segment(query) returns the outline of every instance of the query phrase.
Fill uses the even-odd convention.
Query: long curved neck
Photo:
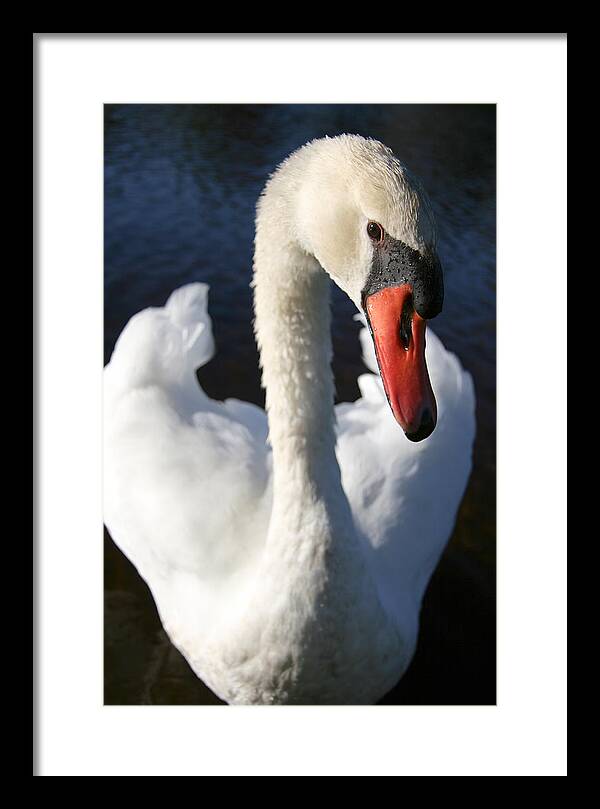
[[[305,513],[307,507],[324,501],[329,511],[335,511],[342,501],[348,506],[341,484],[341,476],[335,453],[334,386],[330,363],[332,354],[330,328],[329,279],[316,260],[286,235],[290,233],[291,202],[274,188],[262,198],[258,211],[254,262],[255,330],[260,352],[274,465],[274,512],[285,509],[290,526],[290,510]]]
[[[275,493],[285,492],[293,481],[296,497],[303,492],[318,496],[321,486],[331,482],[331,476],[339,477],[339,469],[335,455],[334,398],[334,384],[330,365],[332,352],[330,330],[329,279],[314,259],[291,244],[272,247],[270,241],[263,245],[259,228],[255,257],[255,329],[260,352],[269,421],[270,441],[273,449]]]
[[[353,647],[356,634],[369,640],[374,626],[387,631],[387,620],[366,563],[342,481],[335,450],[334,383],[330,364],[332,355],[330,325],[329,280],[317,260],[293,240],[293,186],[288,181],[273,189],[273,179],[259,205],[254,256],[255,330],[260,351],[273,457],[273,503],[264,554],[261,559],[260,587],[254,614],[265,616],[278,634],[281,648],[286,650],[286,665],[294,647],[303,649],[302,667],[319,678],[323,660],[335,646],[341,649]]]

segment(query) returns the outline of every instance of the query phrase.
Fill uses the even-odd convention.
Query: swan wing
[[[153,591],[164,624],[176,642],[183,627],[200,641],[223,615],[222,605],[233,604],[243,589],[250,568],[265,539],[271,505],[271,462],[266,443],[267,425],[263,409],[234,400],[219,403],[206,396],[196,380],[195,369],[212,359],[214,348],[205,284],[191,284],[174,291],[164,307],[144,310],[132,318],[119,338],[104,376],[104,516],[112,537],[138,569]],[[217,615],[214,607],[217,598],[220,606]]]
[[[400,619],[412,614],[417,615],[424,590],[451,533],[458,508],[470,474],[472,446],[475,433],[475,396],[471,377],[431,330],[427,331],[426,359],[438,406],[438,420],[435,432],[424,441],[415,444],[407,439],[391,413],[379,374],[372,341],[367,329],[363,328],[360,334],[364,362],[372,372],[358,378],[362,397],[354,404],[341,404],[336,407],[338,430],[338,453],[344,488],[350,502],[354,518],[382,598],[388,609]]]

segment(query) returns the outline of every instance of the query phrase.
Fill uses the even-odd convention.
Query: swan
[[[121,334],[104,373],[104,518],[110,534],[150,587],[165,631],[196,673],[221,699],[231,704],[375,704],[403,675],[415,651],[422,595],[450,534],[470,472],[475,429],[473,380],[456,359],[425,324],[443,307],[443,277],[434,242],[431,212],[419,185],[386,145],[354,134],[313,140],[290,155],[269,178],[257,205],[253,282],[256,333],[267,410],[235,399],[212,401],[200,387],[194,372],[214,355],[207,285],[193,282],[173,292],[164,307],[147,309],[133,316]],[[329,277],[352,299],[363,323],[360,339],[367,372],[359,377],[359,401],[335,405],[331,361]]]

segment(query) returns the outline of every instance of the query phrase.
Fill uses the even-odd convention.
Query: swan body
[[[362,295],[374,250],[364,229],[372,219],[413,251],[425,251],[428,222],[419,191],[389,150],[379,143],[352,135],[311,142],[287,159],[269,181],[258,205],[254,276],[256,326],[268,411],[232,398],[222,403],[205,396],[194,373],[214,355],[207,286],[198,282],[175,290],[164,307],[141,311],[125,326],[105,371],[104,487],[105,521],[114,540],[134,564],[152,591],[165,630],[199,677],[223,700],[236,704],[315,703],[372,704],[396,684],[415,651],[421,598],[451,531],[470,470],[474,431],[474,396],[471,378],[429,329],[425,359],[438,402],[436,430],[423,442],[408,441],[391,411],[364,315],[360,339],[368,372],[359,378],[360,400],[333,408],[328,274],[363,311]]]

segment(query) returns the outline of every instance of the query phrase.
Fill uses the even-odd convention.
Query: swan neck
[[[274,452],[320,455],[335,447],[334,414],[334,387],[331,366],[332,349],[330,328],[329,279],[314,260],[309,261],[306,256],[297,256],[298,262],[293,269],[280,265],[278,272],[274,273],[263,267],[255,269],[255,325],[261,360],[263,384],[266,390],[266,408],[268,413],[270,439]]]
[[[260,353],[263,386],[266,390],[266,405],[269,421],[269,435],[274,457],[276,483],[282,469],[300,466],[306,478],[315,479],[323,466],[339,470],[335,456],[334,387],[331,365],[332,350],[330,324],[329,278],[315,259],[291,239],[282,239],[282,234],[289,233],[288,213],[280,198],[275,201],[267,195],[261,201],[258,212],[254,262],[255,330]]]

